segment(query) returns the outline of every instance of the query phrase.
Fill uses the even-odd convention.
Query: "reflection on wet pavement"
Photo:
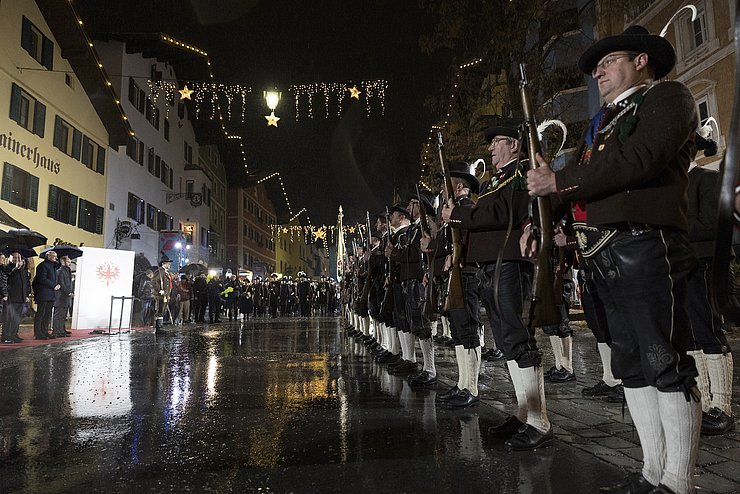
[[[525,493],[595,492],[598,486],[622,478],[621,470],[559,440],[552,447],[529,453],[508,453],[487,435],[487,429],[506,417],[496,406],[497,400],[507,400],[505,393],[494,390],[496,379],[483,378],[489,403],[470,411],[452,411],[435,407],[435,390],[413,391],[403,379],[389,375],[366,354],[363,346],[343,337],[337,319],[321,318],[306,320],[279,320],[172,328],[166,336],[156,337],[149,331],[4,352],[0,357],[0,380],[3,384],[0,405],[0,492],[370,492],[460,492],[469,491]],[[441,366],[450,366],[448,350],[440,349]]]

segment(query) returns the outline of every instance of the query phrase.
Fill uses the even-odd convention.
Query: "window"
[[[148,170],[150,174],[154,175],[155,169],[155,160],[154,158],[155,156],[153,147],[148,149],[147,160],[147,164]]]
[[[171,167],[169,170],[169,188],[171,189],[173,188],[174,180],[174,175],[173,170]]]
[[[158,178],[160,177],[162,172],[161,167],[161,158],[159,155],[155,155],[154,162],[154,176]]]
[[[145,205],[144,200],[137,196],[129,192],[128,197],[127,216],[138,223],[143,223],[145,219]]]
[[[170,170],[167,164],[163,161],[162,160],[162,165],[161,182],[165,184],[165,185],[169,185],[169,174]]]
[[[72,137],[75,129],[67,122],[57,115],[55,118],[53,145],[65,154],[70,155],[72,148]]]
[[[157,216],[157,230],[172,230],[173,226],[173,218],[166,213],[162,211],[158,211]]]
[[[79,199],[79,204],[78,227],[84,230],[98,234],[103,234],[103,218],[104,212],[103,208],[83,199]]]
[[[192,180],[187,180],[186,183],[186,199],[191,199],[194,192],[194,181]]]
[[[41,33],[41,31],[27,18],[23,15],[22,22],[21,46],[37,61],[49,70],[53,70],[53,53],[54,45],[52,41]]]
[[[192,157],[193,159],[193,149],[185,140],[184,145],[184,157],[186,164],[193,164]]]
[[[49,187],[48,207],[47,216],[61,222],[72,225],[76,224],[78,197],[61,188],[51,185]]]
[[[690,31],[692,35],[692,41],[691,48],[694,49],[699,47],[708,41],[708,35],[706,21],[706,13],[702,10],[698,12],[697,17],[694,21],[689,20],[690,25]]]
[[[184,103],[180,102],[178,102],[177,108],[177,112],[178,116],[180,119],[184,119],[185,115],[185,107]]]
[[[43,138],[44,134],[46,107],[13,82],[11,91],[10,118],[15,121],[24,128]]]
[[[38,201],[38,194],[39,178],[28,173],[22,169],[5,162],[3,171],[2,188],[0,194],[0,198],[9,202],[14,205],[35,211],[37,211]]]
[[[148,228],[156,229],[156,219],[158,211],[156,207],[151,204],[147,204],[146,217],[146,224]]]
[[[164,123],[164,137],[168,142],[170,139],[170,124],[168,118],[165,118]]]
[[[74,89],[75,85],[74,84],[74,80],[72,76],[73,75],[68,72],[65,72],[65,84],[69,87],[73,89]]]

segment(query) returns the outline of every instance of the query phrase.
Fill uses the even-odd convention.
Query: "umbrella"
[[[33,249],[23,246],[6,246],[1,250],[8,256],[14,252],[19,252],[23,258],[34,257],[38,255]]]
[[[47,238],[41,234],[35,231],[27,229],[12,229],[7,232],[0,231],[0,245],[4,245],[18,247],[26,247],[30,249],[46,244]]]
[[[48,252],[52,251],[56,252],[59,258],[67,256],[71,259],[75,259],[83,255],[83,251],[79,248],[72,246],[62,245],[58,245],[42,250],[38,257],[45,259]]]
[[[180,268],[179,272],[184,274],[191,275],[191,274],[196,276],[200,274],[204,274],[207,273],[207,267],[201,264],[197,263],[192,263],[187,265]]]

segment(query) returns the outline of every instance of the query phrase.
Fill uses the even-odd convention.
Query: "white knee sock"
[[[443,329],[443,336],[448,337],[450,336],[450,325],[449,320],[446,316],[442,316],[441,318]]]
[[[598,349],[602,363],[602,380],[609,386],[614,386],[621,384],[621,380],[614,377],[611,366],[611,350],[607,343],[598,343]]]
[[[370,330],[370,318],[368,317],[364,317],[362,318],[361,318],[363,330],[363,333],[367,336],[372,336]]]
[[[402,332],[399,336],[401,337],[406,349],[404,355],[404,359],[414,363],[416,363],[415,338],[413,334],[409,332],[406,333]]]
[[[521,422],[526,423],[528,414],[527,411],[527,402],[523,384],[521,379],[520,370],[515,360],[508,360],[507,364],[516,395],[517,403],[517,410],[515,414],[516,416]]]
[[[693,400],[687,401],[683,392],[658,392],[657,400],[659,405],[660,417],[665,437],[666,455],[666,460],[661,482],[678,494],[694,493],[694,470],[698,452],[699,438],[702,417],[700,403]]]
[[[464,347],[461,345],[455,345],[455,352],[458,369],[458,377],[457,386],[461,391],[466,385],[467,381],[466,372],[467,372],[466,355],[464,352]]]
[[[478,383],[481,359],[481,347],[477,347],[470,349],[462,349],[466,353],[467,375],[467,383],[466,387],[473,396],[478,396]]]
[[[410,351],[408,348],[408,339],[404,336],[408,333],[398,332],[399,340],[400,341],[401,355],[403,359],[409,361],[410,359]]]
[[[573,341],[571,335],[564,338],[560,338],[560,340],[562,351],[561,361],[562,367],[566,369],[568,372],[573,373],[572,354],[572,343]]]
[[[547,415],[544,391],[544,378],[542,366],[534,366],[519,369],[520,377],[524,390],[527,406],[527,424],[531,425],[541,432],[546,432],[550,430],[551,426]]]
[[[709,375],[708,371],[706,354],[704,354],[702,350],[691,350],[686,353],[693,357],[698,374],[697,381],[697,386],[701,394],[701,398],[702,410],[705,412],[709,411],[711,399]]]
[[[423,359],[423,370],[427,372],[431,376],[436,376],[436,371],[434,349],[433,340],[430,338],[426,339],[419,339],[419,343],[422,351]]]
[[[439,325],[439,321],[438,320],[436,321],[431,321],[431,333],[433,337],[437,335],[437,330]]]
[[[555,367],[559,370],[562,366],[562,361],[563,349],[562,345],[561,340],[558,336],[548,336],[551,344],[553,354],[555,361]]]
[[[390,337],[391,345],[391,351],[394,355],[398,355],[402,350],[399,332],[394,328],[389,328]]]
[[[481,347],[485,347],[485,337],[484,325],[480,323],[478,330],[479,342],[479,346]]]
[[[639,437],[643,453],[643,462],[642,475],[647,481],[656,486],[661,482],[665,466],[666,454],[666,442],[660,415],[657,388],[647,386],[639,388],[624,388],[625,396],[631,416]]]
[[[710,407],[717,407],[729,416],[732,416],[731,404],[733,375],[733,360],[731,352],[726,354],[710,354],[706,355],[706,360],[709,378],[709,385],[711,392],[711,400]]]

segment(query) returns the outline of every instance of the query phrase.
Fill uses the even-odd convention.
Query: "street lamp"
[[[279,102],[281,97],[281,93],[276,91],[264,91],[263,96],[269,109],[271,110],[271,114],[265,117],[267,121],[267,126],[273,126],[277,127],[280,118],[276,116],[274,112]]]

